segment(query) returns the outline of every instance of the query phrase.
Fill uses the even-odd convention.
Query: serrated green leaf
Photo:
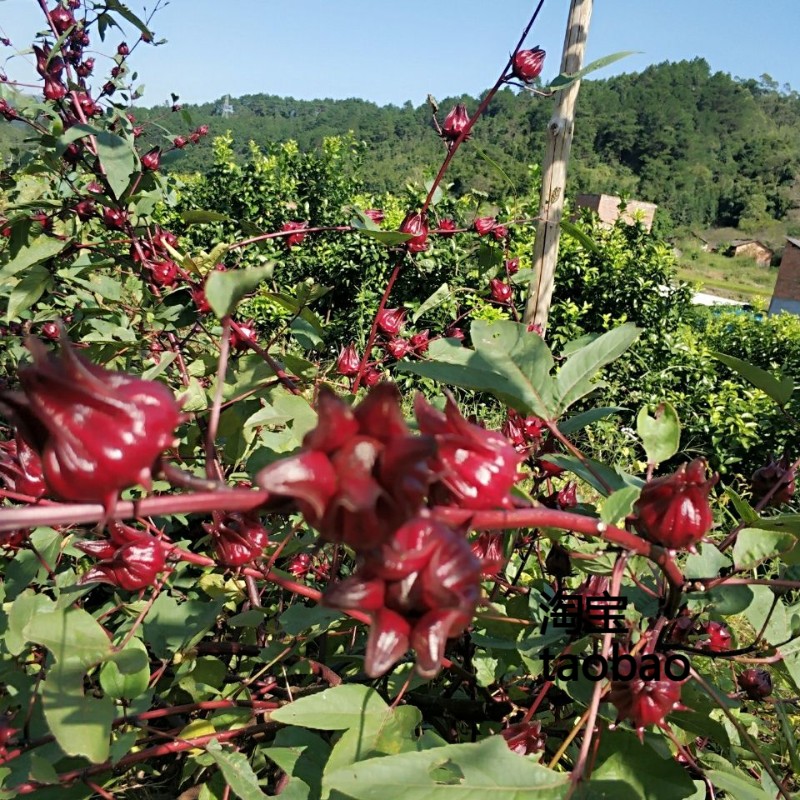
[[[365,686],[353,684],[335,687],[307,697],[301,698],[278,709],[271,713],[271,719],[286,724],[323,730],[345,730],[352,727],[370,725],[379,727],[387,713],[388,706],[375,690]]]
[[[721,353],[712,351],[710,355],[725,364],[754,386],[762,391],[770,397],[780,406],[785,406],[790,399],[794,389],[794,379],[789,375],[780,380],[765,370],[734,357]]]
[[[56,238],[40,236],[27,245],[23,246],[12,256],[10,250],[3,253],[0,258],[8,259],[0,271],[0,286],[6,285],[8,279],[31,267],[49,259],[61,252],[68,244]]]
[[[680,445],[681,427],[677,412],[669,402],[662,402],[658,406],[653,417],[649,415],[646,407],[642,408],[637,417],[637,432],[642,441],[649,464],[657,464],[667,460],[677,453]]]
[[[233,313],[239,301],[246,295],[256,289],[261,282],[270,278],[273,271],[273,265],[269,264],[259,267],[210,272],[206,280],[204,289],[206,297],[216,316],[220,319]]]
[[[607,497],[601,506],[600,513],[601,520],[607,524],[614,525],[625,519],[628,515],[632,513],[633,507],[641,492],[641,489],[637,487],[626,486],[617,490]]]
[[[227,784],[236,796],[243,800],[261,800],[267,796],[260,788],[257,776],[247,758],[243,753],[224,750],[216,740],[212,739],[206,746],[205,750],[209,754],[220,769]]]
[[[733,557],[736,568],[740,570],[754,568],[764,561],[787,552],[797,545],[797,538],[794,534],[775,531],[768,531],[756,528],[745,528],[739,532],[733,550]]]

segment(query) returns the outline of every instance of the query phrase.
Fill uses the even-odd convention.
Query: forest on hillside
[[[720,226],[755,228],[775,220],[785,220],[789,233],[800,233],[800,94],[764,75],[759,79],[740,79],[711,69],[705,59],[653,65],[642,72],[583,82],[579,97],[569,192],[607,192],[658,203],[660,210],[657,220],[663,234],[678,228]],[[235,151],[245,154],[252,139],[262,147],[293,138],[303,150],[319,146],[325,137],[351,132],[364,144],[361,177],[370,192],[399,191],[406,183],[426,179],[440,160],[443,145],[433,128],[429,103],[382,106],[360,99],[305,101],[259,94],[230,99],[233,114],[222,117],[222,100],[195,106],[185,105],[177,115],[167,106],[133,109],[150,143],[170,146],[173,133],[183,132],[189,117],[192,125],[207,124],[212,135],[232,132]],[[493,199],[528,191],[532,180],[530,166],[540,163],[553,102],[547,98],[506,88],[491,102],[471,144],[449,174],[453,192],[476,190]],[[187,147],[172,167],[182,172],[205,171],[213,160],[208,142],[198,147]],[[479,99],[467,96],[438,99],[441,118],[458,101],[474,109]],[[0,152],[6,149],[10,133],[0,133]]]

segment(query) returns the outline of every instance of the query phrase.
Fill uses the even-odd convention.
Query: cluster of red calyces
[[[43,478],[49,494],[64,500],[113,504],[121,490],[140,484],[148,487],[164,450],[172,445],[175,429],[182,418],[179,404],[169,389],[162,384],[96,366],[79,356],[64,335],[58,356],[51,354],[40,340],[28,336],[26,344],[33,356],[34,364],[19,369],[21,391],[0,391],[0,409],[17,427],[19,436],[41,461]]]
[[[223,565],[234,568],[245,566],[260,557],[269,542],[269,533],[255,514],[233,513],[214,513],[212,523],[203,523],[204,530],[212,536],[218,562]]]
[[[518,454],[501,435],[470,424],[461,416],[451,397],[443,414],[418,396],[414,407],[421,435],[412,435],[402,415],[399,390],[392,384],[382,383],[371,390],[366,399],[353,409],[326,388],[319,394],[317,427],[306,435],[301,452],[262,469],[255,481],[275,498],[290,498],[325,541],[347,543],[358,556],[359,566],[347,584],[330,586],[326,600],[337,607],[367,609],[373,617],[366,667],[370,675],[382,674],[410,647],[416,650],[421,673],[429,676],[438,670],[445,642],[468,623],[478,598],[481,562],[473,553],[466,536],[430,519],[426,503],[454,503],[469,509],[510,508],[509,492],[517,478]]]
[[[42,463],[38,455],[17,432],[14,439],[0,443],[0,480],[8,490],[37,499],[45,495],[47,488],[44,480]]]
[[[178,237],[170,231],[157,227],[148,239],[140,239],[131,247],[131,256],[134,262],[140,263],[148,270],[152,282],[158,286],[169,287],[176,283],[181,272],[178,266],[173,259],[170,249],[175,249],[178,245]],[[111,226],[111,222],[106,217],[116,209],[105,209],[104,214],[104,221]]]
[[[649,541],[672,550],[691,549],[710,531],[713,524],[713,517],[709,501],[710,491],[718,476],[706,477],[706,462],[702,459],[697,459],[688,464],[681,465],[675,473],[654,479],[646,483],[634,508],[635,517],[634,524],[641,535]]]
[[[108,583],[128,591],[136,591],[152,586],[158,575],[165,567],[168,547],[158,538],[113,520],[108,525],[111,536],[106,540],[84,541],[76,545],[79,549],[101,560],[81,577],[81,583],[98,582]]]
[[[541,724],[538,720],[513,724],[504,729],[501,733],[511,751],[523,756],[537,753],[544,750],[547,737],[541,728]]]

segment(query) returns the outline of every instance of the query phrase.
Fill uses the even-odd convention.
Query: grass
[[[755,300],[767,300],[772,296],[778,272],[777,268],[757,265],[754,260],[745,258],[732,258],[713,252],[704,252],[696,244],[689,242],[679,242],[678,247],[681,254],[678,258],[679,272],[679,279],[699,285],[699,289],[723,297],[748,302]]]

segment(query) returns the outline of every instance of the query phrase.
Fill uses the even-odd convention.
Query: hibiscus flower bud
[[[514,291],[510,285],[499,279],[495,278],[490,281],[490,287],[492,298],[496,301],[505,304],[509,302]]]
[[[207,135],[209,131],[209,126],[206,124],[202,124],[196,128],[195,132],[198,136],[202,137]]]
[[[516,258],[509,259],[505,261],[505,266],[507,274],[509,277],[514,275],[518,273],[520,265],[520,260],[517,256]]]
[[[13,107],[9,105],[7,101],[3,99],[0,99],[0,116],[1,116],[8,121],[12,121],[19,118],[19,114]]]
[[[104,207],[102,214],[103,221],[107,227],[118,230],[123,230],[128,220],[128,214],[126,210],[108,207]]]
[[[66,88],[58,79],[47,76],[45,79],[44,89],[43,93],[45,98],[50,101],[56,101],[64,98],[67,92]]]
[[[148,534],[143,535],[119,547],[108,557],[102,560],[81,577],[80,583],[104,582],[128,591],[137,591],[153,586],[159,573],[164,569],[166,562],[165,547],[161,541]],[[78,543],[77,547],[91,553],[87,546],[92,543]]]
[[[714,521],[709,501],[710,491],[718,476],[706,479],[706,462],[702,459],[696,459],[689,464],[682,464],[675,473],[652,480],[644,486],[634,508],[635,518],[634,523],[640,534],[649,541],[670,549],[691,549],[709,532]]]
[[[538,47],[527,50],[520,50],[515,53],[512,60],[512,71],[515,77],[524,83],[528,83],[534,80],[541,74],[546,52]]]
[[[283,239],[288,247],[291,248],[301,243],[306,237],[306,233],[291,233]],[[304,230],[307,226],[306,222],[288,221],[282,225],[280,230],[284,232],[289,231],[293,231]]]
[[[509,418],[505,422],[501,430],[503,434],[514,446],[520,453],[528,448],[522,428],[517,419],[513,418],[509,414]]]
[[[118,45],[117,52],[118,56],[127,57],[129,54],[129,49],[128,45],[124,42],[123,42]]]
[[[469,114],[464,104],[459,103],[448,114],[442,126],[442,137],[449,142],[452,143],[466,130],[470,120]],[[470,135],[467,135],[464,140],[468,139]]]
[[[502,241],[507,237],[508,233],[507,227],[503,225],[497,224],[491,231],[492,236],[498,241]]]
[[[356,375],[358,372],[361,360],[355,347],[352,343],[341,350],[337,361],[337,370],[339,374],[350,377]]]
[[[74,210],[77,217],[82,221],[87,221],[95,215],[96,211],[96,203],[92,200],[83,200],[76,204]]]
[[[410,252],[421,252],[427,249],[428,226],[424,215],[420,213],[409,213],[402,222],[399,230],[402,233],[413,234],[412,238],[405,242],[406,249]]]
[[[483,532],[471,544],[472,553],[480,560],[482,573],[488,576],[496,575],[506,562],[504,550],[504,537],[502,533]]]
[[[645,727],[652,725],[664,728],[666,716],[674,710],[678,710],[682,707],[680,703],[682,682],[671,679],[666,673],[667,668],[664,654],[629,656],[635,664],[626,663],[624,668],[632,670],[635,676],[627,680],[616,680],[611,682],[609,700],[618,710],[617,722],[631,720],[641,740]],[[645,680],[641,677],[644,658],[657,661],[661,679]],[[650,665],[645,663],[644,668],[648,669]]]
[[[523,756],[542,752],[545,747],[547,736],[541,729],[541,723],[538,721],[523,722],[511,725],[500,733],[511,751]]]
[[[141,163],[143,169],[147,171],[154,171],[159,170],[161,154],[161,147],[156,146],[140,157]]]
[[[409,353],[411,349],[410,345],[408,341],[399,337],[395,337],[388,341],[385,346],[387,351],[396,359],[401,359]]]
[[[173,144],[174,148],[179,149],[183,149],[189,141],[185,136],[180,135],[173,138]]]
[[[452,236],[456,232],[457,226],[454,220],[450,219],[442,219],[439,223],[436,232],[438,235],[446,237]]]
[[[730,630],[722,623],[715,621],[710,621],[701,625],[698,632],[703,635],[704,639],[698,644],[704,649],[713,652],[725,652],[731,648],[731,642],[732,636]]]
[[[460,327],[454,325],[450,325],[445,332],[445,338],[456,339],[463,342],[465,338],[465,335],[463,331]]]
[[[527,332],[536,334],[543,337],[543,327],[541,323],[529,323],[527,327]]]
[[[220,564],[234,568],[245,566],[260,557],[269,542],[269,534],[256,515],[236,512],[216,515],[214,523],[203,523],[204,529],[213,537],[216,555]]]
[[[492,217],[485,217],[481,218],[476,218],[473,223],[473,224],[475,230],[481,237],[491,232],[497,224],[495,219]]]
[[[549,574],[559,579],[567,578],[572,572],[571,561],[569,553],[561,544],[555,542],[551,547],[545,560],[545,571]]]
[[[258,335],[254,320],[250,320],[238,324],[238,330],[231,327],[230,336],[230,345],[233,350],[242,351],[249,349],[249,342],[257,343]]]
[[[312,563],[311,556],[306,553],[302,553],[293,557],[289,563],[287,571],[298,579],[304,579],[311,569]]]
[[[95,60],[94,58],[89,58],[77,65],[76,72],[78,76],[85,79],[91,75],[93,71]]]
[[[38,454],[33,450],[17,432],[15,439],[0,443],[0,481],[11,491],[38,499],[46,494],[47,488],[44,480],[42,464]]]
[[[378,315],[378,326],[381,331],[388,336],[396,336],[404,326],[405,322],[405,311],[399,308],[391,309],[384,308]]]
[[[138,485],[149,487],[153,470],[157,468],[162,453],[174,441],[174,430],[181,420],[180,406],[169,389],[163,384],[96,366],[79,356],[66,336],[62,335],[60,354],[54,355],[36,338],[28,337],[26,344],[33,357],[34,364],[18,369],[21,391],[0,391],[0,408],[18,427],[21,435],[42,460],[45,483],[52,494],[66,501],[106,504],[107,509],[115,502],[120,491]]]
[[[383,211],[378,209],[368,209],[363,212],[363,214],[377,224],[379,224],[383,222],[385,218],[385,215]]]
[[[437,445],[437,454],[431,461],[431,469],[440,476],[440,486],[443,496],[464,508],[479,510],[499,507],[512,508],[509,492],[517,480],[517,469],[522,457],[502,434],[471,424],[463,418],[452,396],[448,394],[444,414],[432,406],[419,394],[415,397],[414,410],[421,432],[434,437]]]
[[[373,387],[382,381],[382,373],[376,368],[372,366],[368,366],[363,373],[363,382],[368,387]]]
[[[416,354],[421,355],[428,351],[430,341],[428,329],[424,329],[410,338],[409,343],[412,349]]]
[[[152,262],[148,265],[153,283],[159,286],[169,287],[174,285],[178,276],[178,268],[174,261],[168,260],[159,260],[161,261]]]
[[[60,337],[60,330],[59,326],[56,322],[50,321],[43,324],[41,328],[41,332],[44,337],[52,341],[57,341]]]
[[[203,285],[194,285],[190,290],[193,302],[194,302],[198,312],[202,314],[210,313],[212,310],[211,306],[206,297]]]
[[[771,458],[768,464],[760,468],[753,473],[751,480],[752,492],[755,500],[759,501],[763,498],[778,484],[778,488],[772,495],[767,505],[772,506],[777,506],[790,501],[794,495],[796,471],[791,469],[789,458],[785,455],[778,460]]]
[[[71,27],[75,25],[75,20],[72,14],[67,10],[58,4],[48,12],[53,25],[59,34],[63,34]]]
[[[571,481],[557,492],[557,501],[560,508],[566,510],[573,508],[577,505],[577,486],[575,482]]]
[[[772,692],[772,683],[770,675],[766,670],[750,668],[744,671],[738,676],[737,681],[739,687],[746,695],[749,699],[758,701],[767,698]]]

